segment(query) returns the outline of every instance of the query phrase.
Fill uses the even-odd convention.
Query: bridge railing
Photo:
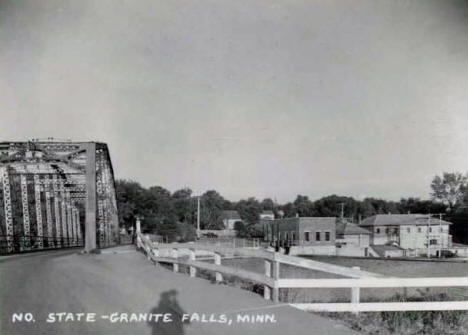
[[[364,271],[357,267],[350,268],[281,254],[261,249],[242,249],[211,245],[178,244],[174,245],[167,245],[155,244],[146,236],[139,234],[137,238],[137,246],[145,251],[147,258],[155,262],[167,263],[172,264],[173,272],[179,272],[179,265],[188,266],[190,277],[195,277],[198,269],[211,271],[215,273],[216,281],[221,282],[224,275],[233,276],[258,283],[264,286],[264,299],[272,299],[275,303],[279,301],[279,289],[300,288],[350,288],[350,303],[290,303],[291,306],[307,311],[346,312],[387,311],[438,310],[468,310],[468,301],[406,302],[360,302],[360,288],[399,288],[422,287],[468,287],[468,277],[438,277],[416,278],[386,277],[375,273]],[[280,278],[280,264],[286,264],[350,278],[328,279],[290,279]],[[221,265],[223,255],[236,255],[248,257],[260,258],[264,260],[264,274],[256,273],[242,269]],[[196,259],[197,254],[204,254],[211,251],[214,258],[214,263],[203,262]],[[165,256],[161,256],[164,250]]]
[[[46,236],[28,235],[0,235],[0,255],[6,255],[6,254],[45,250],[69,248],[79,247],[83,247],[83,239],[81,238],[50,237]],[[13,250],[8,248],[9,244],[8,240],[13,242],[11,244]]]

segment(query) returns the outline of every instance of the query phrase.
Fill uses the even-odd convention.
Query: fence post
[[[194,249],[190,249],[189,252],[189,260],[191,260],[195,261],[196,257],[195,251]],[[192,266],[189,267],[190,277],[195,277],[196,275],[196,268]]]
[[[219,253],[215,253],[214,256],[214,261],[215,265],[221,265],[221,255]],[[216,282],[222,282],[223,278],[222,279],[222,274],[219,272],[215,272]]]
[[[159,249],[153,249],[153,254],[155,257],[156,258],[160,257],[159,256]],[[155,265],[158,265],[157,259],[155,262]]]
[[[280,262],[276,260],[272,263],[272,277],[276,283],[277,281],[280,277]],[[276,304],[279,300],[279,288],[274,286],[272,295],[272,299]]]
[[[351,303],[354,304],[359,304],[360,300],[360,287],[352,287],[351,290]],[[351,267],[356,270],[360,270],[360,267]],[[359,314],[358,310],[352,313],[355,314]]]
[[[172,257],[176,259],[178,258],[178,250],[176,249],[171,249]],[[177,263],[173,263],[173,272],[178,272],[179,270],[179,264]]]
[[[270,261],[266,260],[264,261],[265,267],[265,276],[268,277],[272,277],[272,266],[271,268],[272,263]],[[264,299],[269,300],[271,299],[271,290],[269,286],[265,285],[264,286]]]

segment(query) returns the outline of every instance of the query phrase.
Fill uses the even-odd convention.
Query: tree
[[[259,220],[259,216],[262,211],[262,206],[258,200],[253,197],[248,198],[240,200],[235,206],[236,209],[243,220],[248,224],[256,224]]]
[[[467,189],[467,176],[464,176],[461,172],[456,172],[450,173],[444,172],[442,177],[436,175],[433,179],[431,185],[432,192],[431,193],[432,199],[442,202],[448,206],[448,211],[452,211],[463,198],[464,194]]]
[[[142,200],[146,191],[139,183],[129,180],[116,180],[115,183],[119,222],[120,226],[129,227],[134,225],[136,216],[143,211],[142,204]]]
[[[176,191],[172,194],[173,205],[175,213],[177,217],[178,221],[192,224],[194,223],[194,219],[196,215],[196,199],[192,197],[192,190],[188,188],[184,188]]]
[[[418,198],[410,198],[405,199],[403,197],[397,205],[399,212],[403,214],[410,213],[432,214],[446,212],[447,206],[442,203],[429,200],[422,200]]]
[[[311,202],[307,196],[298,195],[293,203],[297,213],[302,217],[315,216],[316,213],[314,203]]]
[[[236,232],[236,236],[242,238],[247,237],[247,230],[245,224],[241,221],[236,221],[234,224],[234,229]]]
[[[201,225],[203,229],[223,229],[224,226],[222,222],[221,214],[223,209],[226,204],[226,200],[215,190],[210,190],[201,195],[201,213],[200,217]]]
[[[266,199],[262,200],[261,205],[263,210],[272,210],[272,212],[275,208],[275,204],[273,200],[269,198],[264,198]]]
[[[282,208],[281,209],[284,213],[284,217],[286,218],[295,217],[297,213],[297,210],[294,204],[290,202],[289,202],[280,207]]]
[[[357,217],[359,210],[359,204],[354,198],[350,197],[333,195],[324,197],[314,202],[317,217],[318,216],[326,217],[333,216],[337,217],[341,216],[342,205],[343,207],[343,213],[345,217],[349,217],[353,218]]]

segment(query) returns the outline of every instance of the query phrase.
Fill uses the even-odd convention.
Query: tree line
[[[254,234],[260,213],[265,210],[270,210],[274,212],[276,217],[313,216],[319,217],[343,215],[350,221],[357,222],[361,219],[377,214],[401,214],[412,213],[433,214],[444,213],[445,219],[455,223],[453,229],[454,241],[467,242],[468,230],[468,224],[462,224],[468,220],[468,195],[467,176],[460,173],[444,173],[440,176],[434,176],[431,185],[431,198],[427,200],[418,198],[403,198],[398,201],[390,201],[371,197],[360,200],[345,196],[331,195],[312,201],[307,195],[297,195],[294,201],[282,204],[278,204],[270,198],[261,200],[251,197],[237,201],[230,201],[214,190],[207,191],[200,196],[200,223],[202,229],[223,229],[222,216],[222,210],[237,210],[245,225],[244,235]],[[172,193],[163,187],[157,186],[146,188],[134,181],[126,180],[116,180],[116,190],[120,224],[127,227],[133,226],[137,216],[141,218],[143,229],[148,232],[166,236],[171,240],[188,240],[193,239],[197,220],[197,198],[189,188],[183,188]]]

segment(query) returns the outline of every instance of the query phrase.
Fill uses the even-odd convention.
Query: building
[[[295,218],[273,219],[275,220],[267,219],[261,220],[262,227],[264,232],[264,240],[273,246],[286,248],[289,254],[306,254],[336,255],[335,239],[336,231],[336,217],[293,217]]]
[[[371,252],[369,249],[370,241],[370,237],[371,233],[366,229],[360,227],[353,223],[338,219],[336,225],[336,256],[352,256],[365,257],[369,256]]]
[[[224,225],[224,228],[228,230],[233,230],[234,228],[235,222],[239,221],[243,221],[242,220],[239,214],[236,210],[223,210],[221,214],[221,218]]]
[[[443,249],[449,249],[452,245],[452,237],[449,233],[450,222],[435,218],[430,215],[420,214],[378,214],[365,219],[358,225],[366,229],[371,233],[370,242],[371,246],[392,245],[404,250],[404,256],[417,256],[430,254],[431,255],[438,256]]]
[[[265,219],[268,220],[274,220],[275,218],[274,212],[271,210],[265,210],[259,215],[260,219],[261,220]]]

